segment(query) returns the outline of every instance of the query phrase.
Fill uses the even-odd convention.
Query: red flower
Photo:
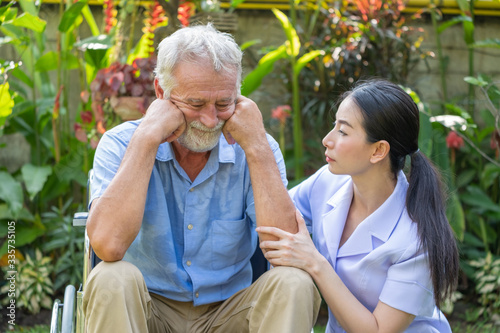
[[[82,111],[80,114],[82,121],[85,124],[91,123],[92,121],[93,116],[91,111]]]
[[[492,135],[490,143],[490,147],[495,150],[496,149],[500,149],[500,131],[496,130],[495,130]]]
[[[464,141],[462,137],[458,135],[455,131],[452,131],[447,135],[446,140],[447,147],[452,149],[456,149],[460,148],[464,146]]]
[[[188,26],[189,24],[189,18],[194,14],[195,8],[194,4],[190,2],[185,2],[178,7],[178,16],[177,16],[179,20],[183,26]]]
[[[286,118],[290,117],[291,107],[288,105],[280,105],[272,110],[272,114],[271,117],[279,120],[281,124],[284,124],[286,122]]]

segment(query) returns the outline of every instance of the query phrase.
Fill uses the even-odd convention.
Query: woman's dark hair
[[[388,141],[390,148],[389,153],[392,171],[396,178],[398,172],[404,168],[406,156],[411,156],[411,164],[409,176],[409,184],[406,200],[406,206],[410,217],[416,222],[422,248],[428,253],[431,277],[434,289],[434,296],[436,304],[440,306],[445,299],[450,296],[457,285],[459,268],[459,260],[457,247],[454,235],[446,216],[443,191],[439,173],[433,165],[418,148],[419,120],[419,111],[417,106],[409,95],[396,84],[380,79],[362,82],[343,95],[343,99],[351,98],[359,108],[363,116],[363,126],[367,134],[367,140],[372,143],[382,140]]]

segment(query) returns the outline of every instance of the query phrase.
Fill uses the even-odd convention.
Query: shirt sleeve
[[[123,139],[116,131],[108,131],[102,137],[96,150],[93,167],[93,175],[90,188],[91,190],[91,197],[88,208],[90,208],[92,201],[102,195],[115,175],[120,165],[126,150],[129,140]]]
[[[390,267],[387,273],[387,278],[379,298],[380,301],[390,306],[405,312],[418,316],[432,316],[435,306],[432,287],[432,282],[430,276],[429,265],[426,253],[419,249],[418,241],[414,241],[406,250],[401,257],[399,261]]]

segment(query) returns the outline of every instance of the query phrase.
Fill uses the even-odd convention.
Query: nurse
[[[445,317],[438,308],[456,287],[459,267],[458,251],[453,233],[447,220],[438,172],[418,148],[419,110],[409,95],[397,85],[383,80],[375,80],[362,83],[343,96],[332,131],[323,139],[327,164],[289,192],[297,207],[298,234],[291,234],[274,227],[258,227],[257,232],[276,236],[279,240],[262,242],[261,246],[268,261],[274,266],[290,266],[302,269],[312,276],[329,308],[329,320],[326,332],[452,332]],[[402,170],[408,156],[411,162],[408,180]]]

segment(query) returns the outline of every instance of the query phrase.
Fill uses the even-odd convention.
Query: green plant
[[[17,262],[16,267],[17,272],[13,273],[10,268],[3,268],[5,276],[14,274],[15,280],[15,293],[16,307],[25,309],[34,314],[38,313],[41,308],[45,308],[50,309],[52,305],[51,295],[53,294],[53,285],[51,280],[51,276],[53,269],[51,257],[44,257],[39,249],[36,249],[34,259],[27,253],[25,261]],[[10,285],[6,284],[1,288],[1,293],[8,293]],[[12,298],[8,295],[2,300],[2,304],[8,304]]]
[[[469,313],[469,319],[475,321],[481,318],[486,321],[500,326],[500,257],[494,257],[490,252],[485,257],[470,261],[469,264],[476,269],[474,276],[476,283],[475,290],[479,296],[478,298],[480,306]]]
[[[287,16],[282,12],[273,8],[273,12],[280,22],[287,38],[286,42],[281,46],[265,55],[259,62],[258,66],[245,77],[242,86],[242,94],[247,96],[256,89],[261,84],[263,77],[271,72],[275,62],[281,59],[286,59],[288,65],[291,69],[292,95],[292,103],[294,162],[294,176],[295,180],[302,179],[304,175],[303,168],[303,140],[302,113],[300,107],[299,74],[306,65],[315,58],[324,53],[320,50],[314,50],[307,52],[299,57],[301,49],[301,44],[294,26],[290,22]]]
[[[16,326],[13,330],[9,330],[9,332],[15,332],[34,333],[49,333],[50,331],[50,326],[48,325],[36,325],[32,327],[17,326],[16,324]]]
[[[85,240],[83,228],[74,227],[72,224],[71,207],[71,200],[68,200],[61,209],[54,207],[49,211],[42,214],[42,219],[44,223],[48,228],[41,247],[45,253],[50,253],[55,262],[54,269],[54,290],[61,290],[68,284],[73,285],[77,288],[82,283],[83,271],[83,257]],[[77,210],[82,212],[82,209]]]

